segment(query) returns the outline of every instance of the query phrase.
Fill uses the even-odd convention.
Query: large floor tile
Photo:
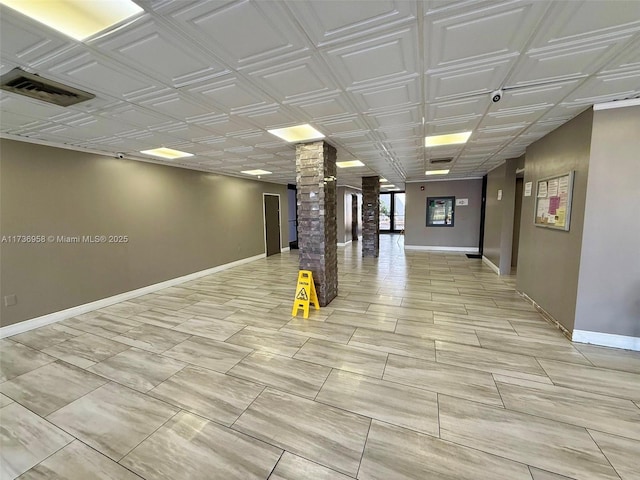
[[[149,397],[117,384],[109,383],[62,408],[47,417],[49,421],[70,433],[88,445],[116,461],[118,461],[132,449],[179,411],[161,401]]]
[[[13,403],[0,409],[0,479],[5,480],[14,479],[72,441],[73,437],[17,403]]]
[[[278,354],[291,357],[302,347],[307,340],[307,337],[268,328],[264,328],[248,326],[229,338],[226,342],[231,344],[238,345],[266,352]]]
[[[578,390],[582,390],[634,400],[640,400],[640,374],[607,369],[584,366],[549,360],[540,359],[539,362],[553,382],[557,385],[564,386]]]
[[[151,307],[142,305],[129,301],[125,301],[100,309],[98,312],[107,314],[112,315],[116,315],[120,317],[128,318],[143,312],[149,309]]]
[[[496,332],[502,333],[506,335],[517,335],[511,324],[506,320],[491,318],[484,319],[466,315],[460,315],[436,312],[434,314],[434,325],[465,330]]]
[[[105,384],[107,380],[72,365],[58,361],[49,364],[17,377],[7,382],[0,384],[0,391],[34,412],[41,416],[45,416]]]
[[[366,349],[313,339],[309,339],[304,345],[294,357],[294,358],[351,372],[381,378],[385,365],[387,357],[386,353],[373,351]]]
[[[503,405],[492,375],[488,373],[425,360],[399,356],[391,354],[387,363],[383,379],[389,381],[468,399],[493,405]]]
[[[629,400],[561,387],[495,375],[495,379],[506,409],[522,412],[579,426],[585,427],[640,440],[640,411],[633,402]]]
[[[37,350],[41,350],[48,347],[52,346],[85,333],[85,332],[71,328],[58,323],[45,326],[32,330],[10,337],[10,339]]]
[[[186,363],[138,349],[132,348],[92,366],[88,370],[109,379],[144,393],[150,390],[185,367]]]
[[[385,315],[386,314],[377,315],[370,313],[363,315],[341,312],[338,311],[333,313],[326,318],[326,323],[329,323],[354,327],[360,327],[377,330],[392,332],[395,330],[397,319],[393,317]]]
[[[352,476],[356,476],[370,423],[369,419],[292,395],[267,388],[251,405],[247,411],[236,421],[233,428],[270,443],[293,453]]]
[[[178,311],[177,314],[188,314],[192,316],[205,316],[211,318],[222,319],[226,319],[239,309],[237,308],[219,305],[219,304],[206,301],[199,301]]]
[[[453,327],[443,326],[399,319],[394,333],[422,338],[434,341],[439,340],[447,341],[476,346],[480,346],[476,333],[468,330],[463,330]]]
[[[130,348],[129,346],[95,335],[87,333],[43,350],[42,352],[82,368],[87,368],[98,362],[102,361],[110,357]]]
[[[277,315],[269,313],[259,312],[253,312],[242,310],[238,310],[224,319],[227,321],[262,328],[278,329],[285,325],[290,320],[290,316],[285,317],[281,315]]]
[[[533,480],[573,480],[568,477],[543,470],[534,467],[530,467],[530,470]]]
[[[620,370],[640,374],[640,352],[582,344],[578,343],[573,344],[594,366],[615,370]]]
[[[559,339],[554,338],[550,340],[538,337],[528,337],[508,335],[478,331],[477,335],[480,341],[481,346],[490,350],[521,354],[532,356],[539,358],[553,359],[578,364],[590,365],[590,361],[565,338]]]
[[[263,390],[264,386],[210,370],[189,366],[173,376],[149,392],[149,395],[194,413],[223,424],[229,426],[239,417],[250,404]]]
[[[352,478],[298,456],[285,451],[268,480],[301,480],[305,479],[322,480],[352,480]]]
[[[18,480],[140,480],[140,477],[79,441],[75,440],[21,476]]]
[[[163,354],[165,356],[221,372],[226,372],[246,356],[253,351],[252,349],[200,337],[195,336],[177,345]]]
[[[236,333],[243,329],[245,325],[207,317],[199,316],[188,320],[185,322],[173,327],[174,330],[220,341],[225,341]]]
[[[0,393],[0,408],[1,408],[10,404],[14,401],[10,398]]]
[[[266,385],[304,397],[314,398],[330,373],[332,368],[278,355],[261,352],[255,352],[246,357],[232,368],[227,374]]]
[[[138,322],[154,325],[159,327],[171,329],[183,323],[194,315],[182,315],[174,311],[164,309],[160,307],[148,310],[129,318]]]
[[[419,300],[408,298],[402,300],[402,307],[442,312],[461,314],[466,314],[467,312],[465,305],[459,304],[439,302],[435,301]]]
[[[121,464],[142,476],[147,480],[173,480],[178,479],[201,480],[263,480],[267,477],[280,457],[282,450],[187,412],[181,412],[170,421],[138,446],[122,460]]]
[[[506,410],[443,395],[439,395],[440,417],[440,434],[443,439],[474,448],[579,480],[617,480],[618,476],[585,429],[552,421],[534,416]]]
[[[349,341],[349,345],[390,353],[431,360],[435,360],[435,345],[433,340],[387,332],[358,328]]]
[[[340,343],[347,343],[355,331],[355,327],[340,325],[331,323],[298,318],[294,318],[279,330],[281,331],[313,338]]]
[[[439,434],[437,397],[436,393],[396,383],[337,370],[333,370],[317,396],[316,401],[389,423],[435,436]]]
[[[115,315],[104,313],[99,313],[102,311],[96,311],[63,320],[60,324],[74,329],[108,338],[114,337],[127,331],[136,326],[140,325],[140,322]]]
[[[540,366],[535,358],[530,356],[503,352],[448,342],[436,341],[436,360],[440,363],[460,366],[466,368],[499,374],[503,374],[533,380],[546,380],[546,373]]]
[[[430,310],[424,310],[415,308],[399,307],[375,304],[371,304],[366,313],[382,314],[386,314],[398,319],[417,321],[427,323],[433,323],[433,312]]]
[[[45,354],[19,343],[4,339],[0,339],[0,382],[6,381],[50,363],[57,360],[53,357]]]
[[[139,326],[135,327],[119,336],[113,337],[113,340],[128,345],[155,353],[162,353],[189,338],[191,334],[185,333],[148,324],[142,324]]]
[[[636,440],[632,440],[596,431],[590,430],[591,435],[617,472],[622,480],[637,480],[640,476],[640,442]]]
[[[468,448],[412,431],[373,420],[367,442],[358,476],[358,480],[421,480],[434,479],[441,480],[477,480],[481,479],[504,480],[531,480],[528,468],[524,465],[497,456],[484,453],[472,448]]]

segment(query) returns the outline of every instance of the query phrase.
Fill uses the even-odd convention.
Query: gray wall
[[[523,198],[517,277],[517,289],[525,293],[571,332],[574,327],[575,311],[582,238],[591,138],[593,111],[589,109],[550,133],[527,148],[525,158],[525,173],[524,182],[533,182],[532,196]],[[568,232],[534,226],[534,206],[536,181],[542,178],[571,171],[575,171],[570,227]]]
[[[594,112],[584,228],[578,285],[575,329],[582,330],[640,337],[640,183],[640,106]]]
[[[474,179],[470,180],[448,181],[436,181],[420,183],[406,183],[406,205],[405,246],[437,246],[446,247],[477,248],[479,241],[480,215],[482,187],[482,179]],[[469,206],[455,206],[454,227],[426,227],[426,198],[434,196],[453,196],[457,198],[468,198]],[[425,186],[424,191],[419,188]]]
[[[516,202],[515,195],[516,173],[518,165],[524,161],[523,157],[508,160],[499,167],[489,172],[487,180],[487,196],[485,214],[485,227],[484,234],[483,255],[498,267],[501,275],[505,275],[511,272],[511,260],[513,244],[513,230],[515,206]],[[498,193],[501,189],[502,193],[500,201],[498,199]]]
[[[2,306],[0,324],[4,326],[205,269],[264,253],[263,210],[262,193],[279,193],[281,201],[281,243],[286,246],[288,237],[286,186],[114,158],[7,140],[0,140],[1,197],[0,235],[129,235],[129,242],[120,244],[0,244],[0,254],[2,266],[0,299],[9,294],[17,295],[18,305],[8,307]]]
[[[361,191],[351,187],[345,186],[337,187],[337,242],[340,244],[344,244],[352,241],[352,194],[356,194],[358,197],[358,207],[359,217],[361,217],[361,206],[362,198]],[[360,230],[361,222],[362,224],[361,218],[358,218],[358,230]]]
[[[505,177],[506,165],[502,165],[489,172],[487,176],[487,193],[485,215],[484,240],[483,247],[483,255],[496,266],[500,266],[500,255],[503,209],[503,202],[497,199],[498,190],[503,190]]]

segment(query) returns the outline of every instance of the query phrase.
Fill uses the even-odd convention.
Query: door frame
[[[264,249],[265,259],[268,255],[267,244],[267,237],[266,212],[265,214],[266,206],[266,196],[274,196],[278,197],[278,203],[279,223],[278,227],[279,245],[279,253],[282,253],[283,250],[282,245],[282,233],[281,229],[282,223],[282,207],[281,196],[277,193],[266,193],[262,193],[263,200],[262,205],[263,223],[263,227]]]

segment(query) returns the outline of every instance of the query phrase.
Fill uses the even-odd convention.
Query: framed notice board
[[[427,204],[426,227],[454,227],[455,196],[448,196],[446,197],[427,197]]]
[[[549,177],[537,181],[534,221],[536,226],[566,231],[569,231],[570,223],[571,204],[574,178],[574,170],[565,174]]]

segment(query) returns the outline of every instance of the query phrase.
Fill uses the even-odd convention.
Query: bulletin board
[[[558,230],[569,231],[570,223],[571,204],[574,178],[574,170],[565,174],[544,178],[537,181],[534,221],[536,226],[554,229]]]

